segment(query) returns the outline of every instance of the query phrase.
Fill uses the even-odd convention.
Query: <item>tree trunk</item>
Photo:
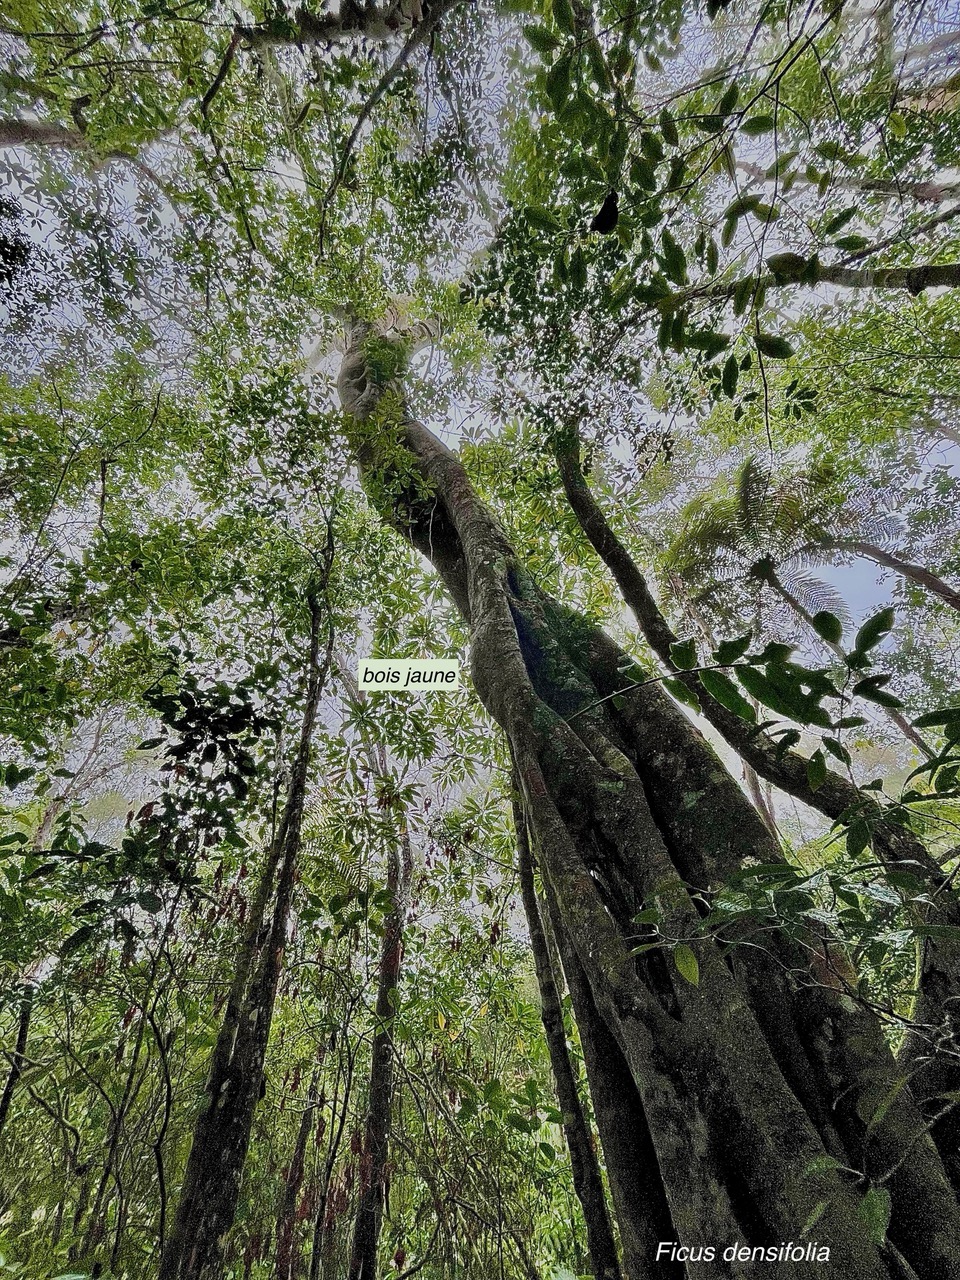
[[[571,1162],[574,1187],[583,1211],[592,1270],[597,1280],[620,1280],[621,1273],[601,1175],[588,1122],[583,1108],[568,1051],[561,1005],[535,889],[533,867],[526,830],[526,822],[519,801],[514,801],[514,820],[517,842],[519,878],[540,994],[541,1015]],[[628,1260],[628,1272],[636,1278],[637,1272]]]
[[[360,1158],[360,1194],[351,1247],[348,1274],[349,1280],[376,1280],[379,1238],[383,1215],[388,1169],[394,1071],[396,999],[401,973],[403,950],[403,933],[412,874],[412,858],[406,822],[402,818],[396,846],[392,841],[388,850],[387,887],[391,900],[385,919],[381,947],[375,1015],[376,1028],[372,1044],[368,1102],[364,1140]]]
[[[557,453],[564,490],[585,535],[613,575],[646,640],[664,665],[697,694],[705,717],[758,774],[835,821],[858,812],[872,825],[875,849],[888,871],[920,876],[930,900],[923,910],[923,923],[947,927],[939,937],[923,939],[919,987],[913,1014],[913,1027],[900,1054],[902,1072],[928,1123],[955,1192],[960,1195],[960,1108],[944,1109],[945,1095],[960,1092],[960,1061],[956,1048],[960,1035],[955,1013],[960,1006],[960,948],[954,931],[960,928],[960,900],[951,879],[945,875],[920,841],[902,826],[884,821],[884,810],[846,778],[829,769],[824,783],[814,792],[810,787],[806,758],[791,750],[782,751],[764,734],[713,700],[693,673],[675,669],[670,650],[678,639],[661,613],[640,570],[608,524],[580,470],[577,441]],[[607,694],[617,686],[611,682]]]
[[[319,1077],[319,1067],[314,1070],[308,1093],[307,1104],[302,1114],[292,1155],[284,1180],[284,1185],[277,1225],[277,1242],[274,1273],[275,1280],[297,1280],[299,1271],[296,1243],[296,1235],[298,1203],[303,1185],[306,1162],[306,1150],[313,1127]]]
[[[24,982],[19,1014],[15,1047],[11,1056],[9,1070],[0,1099],[0,1137],[6,1125],[16,1088],[23,1071],[36,991],[36,983],[28,979]]]
[[[550,931],[561,960],[587,1070],[588,1083],[609,1182],[623,1254],[624,1270],[631,1280],[679,1280],[685,1273],[684,1268],[668,1259],[657,1261],[658,1242],[672,1238],[672,1221],[639,1093],[624,1055],[596,1008],[586,976],[565,931],[550,923]],[[545,923],[562,920],[555,900],[549,892]]]
[[[300,737],[277,835],[267,854],[250,913],[218,1039],[213,1051],[206,1089],[209,1098],[198,1117],[174,1221],[161,1258],[159,1280],[222,1280],[224,1246],[235,1215],[255,1111],[264,1089],[263,1068],[281,970],[299,850],[313,733],[319,699],[331,661],[332,633],[322,656],[319,638],[324,609],[312,588],[309,594],[311,626],[306,690]],[[332,543],[328,537],[326,571],[332,559]]]
[[[947,1280],[960,1270],[960,1210],[939,1156],[889,1054],[877,1021],[832,972],[835,945],[828,937],[767,935],[763,948],[734,933],[722,945],[700,928],[699,907],[731,872],[753,858],[774,862],[783,856],[746,797],[680,710],[654,684],[638,688],[618,670],[626,656],[590,622],[557,605],[540,590],[473,489],[458,457],[406,413],[399,385],[382,386],[366,353],[369,339],[386,340],[361,321],[350,323],[339,385],[354,449],[374,503],[434,564],[470,627],[472,680],[482,702],[508,738],[519,776],[532,844],[557,916],[553,926],[580,966],[598,1017],[623,1056],[656,1158],[649,1195],[668,1206],[672,1240],[689,1247],[798,1240],[808,1223],[839,1273],[854,1280],[889,1280],[903,1272],[867,1221],[871,1205],[892,1197],[888,1239],[925,1280]],[[685,1264],[688,1277],[714,1277],[712,1262],[692,1254]],[[806,1264],[787,1259],[777,1269],[783,1280],[806,1275]],[[725,1265],[732,1279],[756,1273],[736,1258]],[[656,924],[636,925],[634,915],[656,912]]]

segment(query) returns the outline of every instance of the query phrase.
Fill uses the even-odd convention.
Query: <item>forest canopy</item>
[[[215,0],[8,0],[0,25],[0,1275],[29,1280],[694,1280],[824,1272],[849,1280],[956,1280],[960,1270],[960,9],[938,0],[270,0],[232,7]],[[419,674],[378,689],[365,661]]]

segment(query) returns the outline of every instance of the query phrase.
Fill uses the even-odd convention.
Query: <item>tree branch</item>
[[[939,204],[945,200],[960,197],[960,183],[955,182],[917,181],[906,181],[894,179],[864,179],[853,177],[832,179],[831,188],[866,192],[873,194],[912,198],[920,202]],[[776,179],[768,174],[764,167],[739,159],[736,163],[737,169],[756,181],[773,183]],[[804,185],[811,185],[809,179],[797,174],[797,181]]]

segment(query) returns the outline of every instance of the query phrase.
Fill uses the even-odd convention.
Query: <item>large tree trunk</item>
[[[218,1039],[213,1051],[206,1089],[209,1098],[196,1121],[191,1148],[173,1224],[162,1255],[158,1280],[222,1280],[224,1247],[235,1216],[255,1112],[264,1088],[263,1068],[281,970],[299,850],[312,740],[318,704],[331,659],[332,633],[323,655],[319,644],[324,608],[312,588],[309,597],[311,625],[307,680],[300,736],[277,836],[267,854],[251,907]],[[333,546],[328,542],[328,570]]]
[[[928,1123],[955,1192],[960,1194],[960,1107],[953,1105],[951,1095],[960,1094],[960,1033],[956,1012],[960,1007],[960,899],[953,884],[919,840],[901,825],[888,821],[874,798],[860,791],[852,781],[829,769],[821,787],[811,790],[806,759],[793,750],[781,751],[770,738],[715,701],[692,672],[676,670],[670,648],[678,639],[660,611],[639,568],[612,529],[586,483],[579,462],[579,445],[574,438],[557,455],[565,492],[584,533],[613,576],[646,641],[664,665],[697,694],[704,716],[758,774],[835,821],[859,814],[872,825],[875,850],[888,871],[921,878],[928,901],[922,912],[922,923],[942,928],[937,936],[924,938],[912,1028],[899,1055],[902,1071]],[[915,890],[901,890],[909,900]]]
[[[518,856],[518,872],[540,995],[542,1020],[555,1083],[564,1132],[570,1156],[574,1187],[583,1210],[589,1256],[596,1280],[620,1280],[621,1273],[601,1175],[588,1122],[582,1104],[567,1046],[561,1003],[535,889],[534,872],[522,806],[514,801],[514,817]],[[627,1257],[628,1272],[635,1276],[636,1268]]]
[[[383,387],[366,355],[370,326],[351,323],[339,384],[356,455],[380,511],[431,559],[470,626],[472,675],[478,695],[510,741],[534,852],[556,913],[554,930],[581,967],[598,1022],[616,1044],[629,1074],[657,1163],[649,1172],[651,1200],[666,1204],[672,1239],[687,1245],[797,1241],[810,1221],[838,1273],[856,1280],[886,1280],[902,1274],[898,1253],[926,1280],[947,1280],[960,1270],[960,1212],[942,1162],[898,1073],[875,1018],[836,977],[831,939],[770,933],[762,947],[734,934],[723,948],[700,928],[699,908],[732,872],[750,860],[777,861],[783,856],[746,797],[687,719],[656,685],[638,686],[621,671],[626,657],[598,628],[554,603],[537,587],[495,520],[478,499],[457,456],[405,412],[400,386]],[[884,1202],[884,1188],[893,1204],[886,1245],[867,1222],[870,1206]],[[688,1277],[716,1276],[712,1262],[690,1258]],[[777,1271],[784,1278],[806,1274],[807,1264],[785,1260]],[[749,1265],[737,1259],[723,1265],[731,1278],[756,1274]],[[645,909],[657,910],[656,926],[633,921]]]

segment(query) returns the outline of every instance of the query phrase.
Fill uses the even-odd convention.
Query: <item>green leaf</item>
[[[868,1134],[879,1126],[894,1101],[909,1080],[909,1076],[901,1076],[894,1082],[893,1086],[889,1089],[869,1120],[866,1131]]]
[[[918,728],[935,727],[957,723],[960,723],[960,707],[948,707],[926,713],[913,720],[913,725]]]
[[[539,54],[548,54],[558,47],[561,43],[560,39],[545,27],[537,24],[530,24],[523,27],[524,34],[531,45]]]
[[[713,655],[717,663],[724,665],[729,665],[734,663],[744,655],[749,647],[752,639],[752,633],[749,632],[737,638],[725,640],[718,645]]]
[[[571,257],[569,268],[569,277],[571,285],[576,289],[583,289],[587,282],[587,270],[586,261],[582,249],[578,246]]]
[[[776,121],[773,115],[767,114],[761,114],[749,118],[740,125],[740,131],[749,136],[757,136],[771,131],[775,126]]]
[[[645,131],[641,136],[641,149],[645,158],[652,164],[656,165],[664,159],[664,148],[658,136],[650,131]]]
[[[784,691],[765,674],[753,666],[736,667],[737,676],[746,690],[763,705],[783,716],[806,723],[806,709],[802,700],[798,697],[792,697]]]
[[[892,1204],[890,1193],[885,1187],[871,1186],[867,1191],[858,1209],[859,1216],[866,1224],[870,1238],[878,1246],[884,1243],[890,1220]]]
[[[735,315],[742,315],[745,311],[757,292],[757,283],[753,278],[748,276],[738,281],[735,287],[733,297],[733,309]],[[732,233],[736,225],[735,220],[728,219],[724,226],[723,243],[727,246],[733,238]],[[728,240],[726,236],[728,226],[732,229]]]
[[[846,765],[851,764],[851,757],[849,751],[836,739],[829,737],[823,737],[823,744],[829,753]]]
[[[846,839],[846,849],[849,856],[855,859],[866,849],[870,847],[871,837],[870,830],[866,823],[858,819],[848,827]]]
[[[812,624],[818,635],[828,643],[835,644],[842,639],[843,627],[839,617],[827,610],[821,610],[812,617]]]
[[[559,114],[563,109],[570,95],[572,68],[572,57],[567,54],[557,59],[546,73],[545,82],[546,93],[555,111]]]
[[[740,692],[735,683],[725,673],[712,670],[706,670],[699,673],[700,681],[707,693],[723,706],[732,711],[741,719],[750,723],[756,723],[757,718],[755,708]]]
[[[676,124],[672,115],[665,107],[659,115],[659,126],[664,139],[669,146],[676,146],[679,144],[679,136]]]
[[[657,180],[654,166],[644,157],[635,157],[632,161],[630,167],[630,178],[634,185],[644,190],[651,191],[656,190]]]
[[[685,284],[687,279],[686,272],[686,256],[684,251],[670,231],[664,228],[661,239],[664,270],[667,278],[677,284]]]
[[[676,966],[679,973],[689,984],[699,986],[699,966],[696,956],[690,946],[684,943],[679,943],[674,949],[673,953]]]
[[[827,777],[827,768],[826,761],[823,751],[819,749],[807,760],[807,777],[810,790],[814,792],[820,789]]]
[[[529,224],[536,229],[554,233],[564,231],[563,227],[556,217],[545,209],[533,206],[528,206],[525,211],[525,216]]]
[[[739,375],[739,364],[736,356],[730,355],[725,363],[721,379],[721,384],[724,394],[731,399],[735,398]]]
[[[838,1168],[840,1163],[836,1158],[830,1155],[825,1154],[816,1156],[810,1160],[803,1170],[803,1177],[810,1177],[823,1173],[830,1172]]]
[[[836,235],[850,220],[855,217],[858,211],[857,206],[850,206],[829,220],[824,228],[824,234],[828,236]]]
[[[690,670],[698,665],[698,656],[695,642],[693,638],[671,644],[670,655],[674,666],[681,670]]]
[[[137,903],[142,909],[150,914],[158,914],[163,908],[163,901],[154,891],[146,890],[137,895]]]
[[[732,113],[736,106],[739,100],[740,92],[738,84],[735,81],[730,84],[717,104],[715,110],[716,114],[720,116],[726,116]]]
[[[892,630],[895,620],[895,610],[891,607],[887,607],[874,615],[864,623],[857,633],[854,646],[854,653],[865,653],[875,646]]]
[[[685,345],[689,348],[703,352],[710,360],[727,348],[731,341],[730,336],[710,330],[693,330],[686,335]]]
[[[904,139],[907,135],[907,122],[903,115],[898,111],[891,111],[888,116],[887,121],[887,125],[890,132],[893,136],[899,139]]]
[[[523,1133],[532,1133],[535,1127],[529,1118],[517,1112],[512,1112],[507,1114],[506,1119],[507,1124],[514,1129]]]
[[[680,702],[698,712],[702,709],[696,696],[683,681],[672,678],[665,678],[662,682],[663,686]]]
[[[95,924],[86,924],[79,928],[64,941],[61,948],[61,956],[66,957],[76,951],[94,936],[96,929]]]
[[[634,923],[657,923],[660,919],[662,914],[660,908],[656,907],[652,907],[643,909],[632,918]]]
[[[829,1200],[824,1199],[818,1202],[808,1217],[800,1232],[801,1238],[809,1233],[820,1219],[830,1204]]]
[[[551,6],[553,19],[559,29],[571,35],[576,34],[576,26],[570,0],[552,0]]]
[[[767,223],[778,220],[780,216],[780,210],[775,206],[764,203],[756,203],[749,212],[760,221]]]
[[[853,688],[853,694],[882,706],[897,709],[901,708],[903,704],[900,700],[879,686],[889,681],[889,675],[877,675],[859,681]]]
[[[755,338],[756,345],[761,354],[771,359],[782,360],[791,358],[794,354],[794,348],[787,340],[777,335],[757,334]]]

